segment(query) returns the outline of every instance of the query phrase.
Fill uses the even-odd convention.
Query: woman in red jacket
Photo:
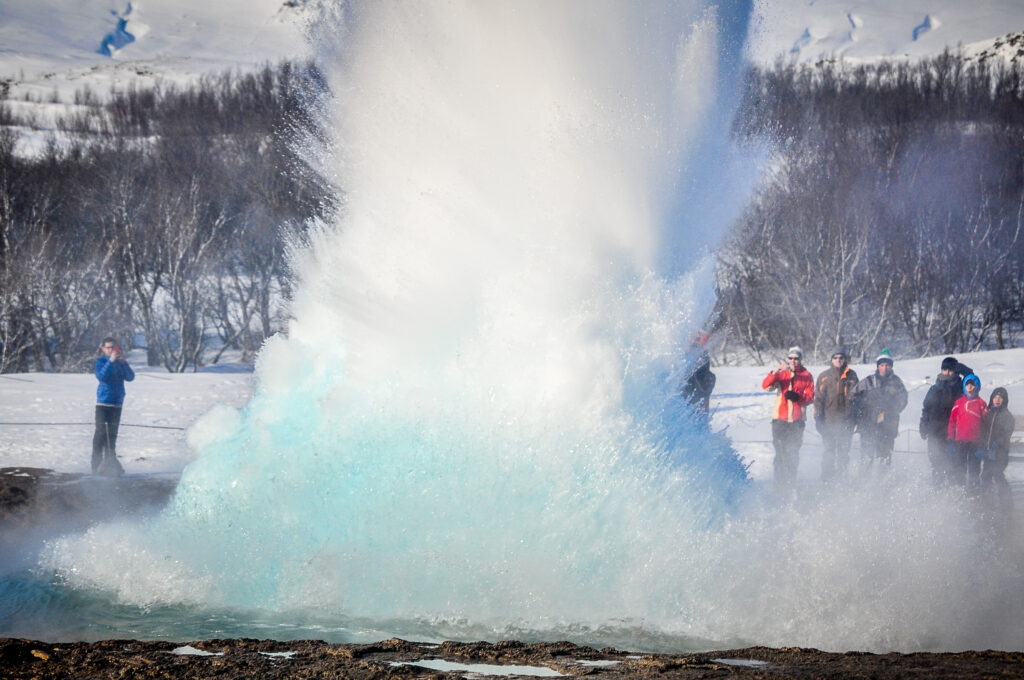
[[[980,379],[972,373],[964,378],[963,385],[964,396],[957,400],[951,411],[947,432],[947,437],[951,448],[952,478],[959,484],[965,484],[970,492],[978,491],[981,460],[975,455],[982,437],[982,426],[987,410],[986,402],[980,398]]]

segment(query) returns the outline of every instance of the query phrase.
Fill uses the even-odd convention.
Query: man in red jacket
[[[980,379],[973,373],[964,378],[963,385],[964,396],[957,400],[951,411],[947,432],[947,438],[950,443],[952,464],[952,478],[959,484],[966,484],[969,491],[974,492],[978,490],[981,461],[976,454],[982,434],[982,424],[987,411],[986,402],[980,398]]]
[[[775,452],[774,463],[774,475],[778,491],[789,494],[795,487],[799,458],[799,449],[802,444],[805,421],[805,407],[813,400],[814,390],[812,375],[802,365],[802,349],[795,346],[789,349],[786,362],[767,375],[761,384],[764,389],[778,391],[778,397],[773,407],[772,434]]]

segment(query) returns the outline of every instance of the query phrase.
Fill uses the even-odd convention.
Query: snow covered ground
[[[6,0],[0,12],[0,85],[7,83],[12,101],[28,96],[45,101],[56,92],[64,102],[70,102],[76,89],[88,83],[102,94],[113,85],[124,87],[131,82],[147,85],[159,79],[177,81],[228,68],[245,68],[285,58],[300,58],[310,53],[303,36],[304,25],[328,0],[147,0]],[[986,42],[1024,28],[1024,5],[1018,0],[902,0],[755,0],[748,54],[756,61],[772,61],[778,56],[793,55],[804,62],[834,56],[857,58],[937,54],[947,47]]]
[[[185,429],[219,402],[241,408],[253,393],[253,372],[238,364],[219,365],[206,372],[175,374],[145,366],[143,351],[136,350],[128,357],[136,373],[136,379],[126,386],[127,394],[118,441],[118,454],[128,474],[179,474],[193,457],[185,441]],[[89,472],[97,380],[92,374],[28,374],[0,374],[0,467],[26,466],[48,468],[65,472]]]
[[[46,100],[56,92],[64,102],[71,101],[76,89],[88,84],[101,95],[112,86],[151,85],[157,80],[178,81],[193,79],[200,74],[238,68],[250,68],[266,62],[309,54],[302,32],[303,3],[280,0],[145,0],[13,0],[4,3],[0,15],[0,82],[8,82],[10,99],[20,99],[26,95]]]
[[[770,62],[780,56],[805,61],[836,57],[859,59],[906,56],[917,57],[941,53],[946,48],[955,49],[960,44],[974,52],[992,44],[994,38],[1024,29],[1024,4],[1017,0],[903,0],[899,2],[883,0],[755,0],[755,19],[751,27],[749,54],[755,61]]]
[[[117,451],[128,474],[179,474],[194,457],[186,442],[186,429],[219,402],[241,408],[254,393],[255,376],[235,365],[208,372],[173,374],[143,366],[139,352],[133,357],[137,378],[126,387],[128,391]],[[96,380],[91,374],[28,374],[0,375],[0,467],[26,466],[50,468],[61,472],[88,472],[89,465]],[[770,440],[770,412],[774,395],[759,388],[768,367],[716,367],[718,381],[712,401],[714,429],[726,429],[737,450],[751,463],[750,473],[755,480],[771,480],[773,452]],[[901,435],[897,442],[893,465],[896,471],[925,475],[929,472],[924,443],[917,434],[917,425],[924,397],[939,368],[941,357],[896,361],[895,369],[909,390],[909,404],[901,420]],[[1024,429],[1024,348],[962,355],[958,357],[977,372],[983,383],[982,395],[987,397],[995,386],[1007,387],[1011,411],[1017,414],[1018,430]],[[820,476],[821,439],[809,426],[801,453],[800,477],[810,483]],[[1006,473],[1011,482],[1024,484],[1024,461],[1014,461]],[[862,378],[874,370],[874,366],[854,365]],[[855,440],[852,461],[859,461],[858,444]],[[808,367],[815,376],[825,367],[816,365]]]

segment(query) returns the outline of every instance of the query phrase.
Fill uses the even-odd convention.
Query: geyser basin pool
[[[212,411],[190,433],[198,458],[185,472],[169,509],[147,522],[104,525],[50,545],[40,570],[57,576],[60,590],[159,613],[178,612],[252,622],[304,620],[310,629],[335,620],[352,639],[386,630],[411,638],[556,638],[648,649],[734,641],[844,648],[1011,646],[1020,638],[1020,569],[977,529],[954,497],[905,483],[835,491],[800,509],[762,504],[728,442],[699,428],[675,399],[688,337],[711,302],[710,268],[702,248],[714,242],[715,222],[678,201],[705,177],[704,158],[728,165],[727,126],[728,77],[742,47],[733,29],[747,6],[586,1],[582,2],[350,2],[318,37],[334,96],[323,112],[334,144],[308,150],[344,197],[335,223],[313,225],[309,245],[293,256],[298,282],[289,333],[270,341],[259,355],[259,393],[245,409]],[[665,258],[660,243],[682,240],[689,248]]]

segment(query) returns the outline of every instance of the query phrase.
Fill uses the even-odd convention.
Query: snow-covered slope
[[[56,90],[65,100],[86,82],[102,90],[141,77],[146,80],[158,77],[178,79],[208,72],[305,55],[308,49],[302,36],[303,20],[316,0],[5,0],[0,7],[0,88],[6,83],[10,98],[22,98],[27,92],[36,98],[50,98]],[[748,54],[757,61],[771,61],[780,56],[792,56],[803,62],[838,56],[861,59],[898,55],[922,56],[963,45],[977,53],[990,48],[998,37],[1024,30],[1024,1],[1010,0],[756,0]],[[1016,55],[1016,49],[1005,48],[1003,54]]]
[[[780,56],[806,62],[835,57],[866,59],[891,56],[924,56],[937,54],[948,48],[955,49],[958,45],[971,46],[979,51],[991,45],[997,37],[1024,30],[1024,2],[1018,0],[824,0],[755,0],[757,17],[752,27],[749,54],[755,61],[770,62]]]
[[[45,100],[57,93],[63,101],[69,101],[77,89],[87,84],[103,93],[112,85],[124,86],[132,80],[148,84],[157,78],[179,80],[231,68],[252,66],[308,53],[301,29],[305,3],[301,0],[50,0],[5,0],[0,7],[0,89],[5,82],[10,99],[20,99],[26,95]]]

